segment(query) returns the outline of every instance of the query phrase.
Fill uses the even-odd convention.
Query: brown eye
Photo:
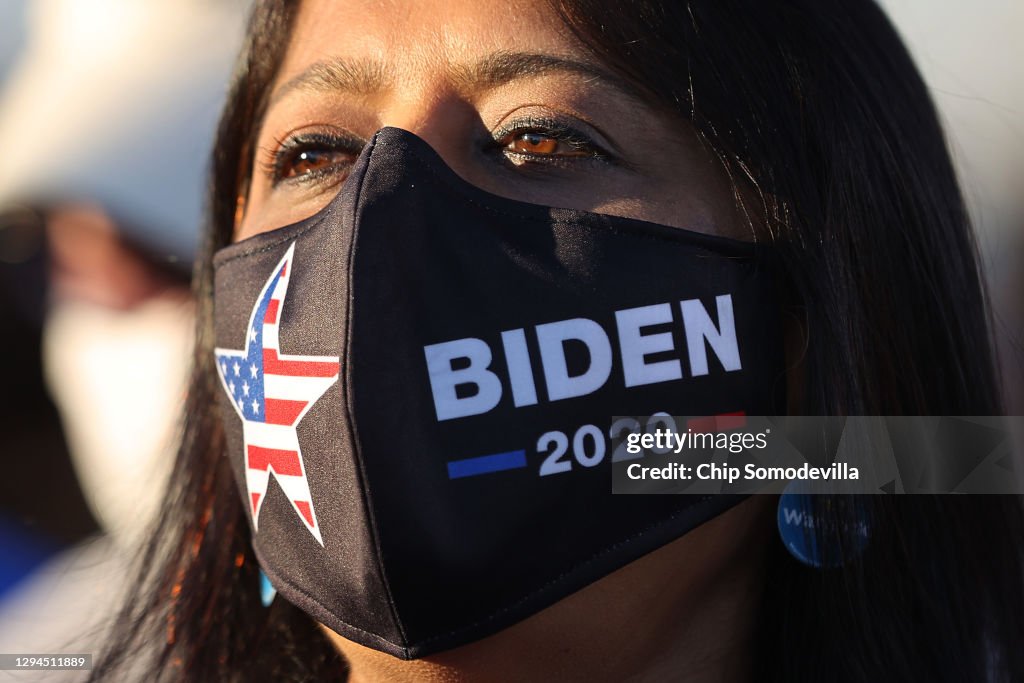
[[[295,178],[322,171],[345,161],[347,155],[339,151],[320,149],[308,149],[295,152],[288,158],[282,160],[279,171],[280,179]]]
[[[535,132],[527,132],[517,136],[507,145],[507,150],[514,153],[541,155],[547,155],[557,153],[560,144],[559,140],[551,136]]]
[[[260,163],[272,186],[276,188],[281,182],[323,184],[343,180],[349,168],[364,146],[366,141],[345,132],[322,132],[315,131],[293,135],[279,142],[277,149],[263,148],[266,155]]]
[[[593,140],[592,136],[559,120],[551,119],[540,119],[531,117],[513,122],[490,133],[494,142],[486,147],[491,151],[500,153],[506,160],[518,165],[554,162],[582,161],[586,159],[605,160],[611,157]]]

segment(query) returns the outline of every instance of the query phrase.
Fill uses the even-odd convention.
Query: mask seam
[[[542,218],[523,213],[494,208],[477,199],[433,168],[432,163],[411,147],[406,147],[406,152],[422,166],[436,181],[457,194],[465,201],[490,214],[528,221],[545,225],[550,223],[559,224],[570,224],[578,221],[571,221]],[[699,233],[690,229],[667,226],[660,227],[681,231],[679,236],[660,235],[649,232],[638,226],[622,226],[606,225],[600,227],[616,234],[626,233],[639,238],[656,241],[678,243],[688,239],[716,241],[730,239],[714,235]],[[729,244],[722,244],[717,247],[706,244],[691,245],[712,255],[754,261],[767,248],[759,243],[730,240]],[[621,219],[629,221],[640,220],[623,216],[590,213],[595,216],[600,216],[605,220]],[[750,253],[722,254],[729,251],[748,252]],[[498,195],[494,195],[502,200],[515,201]],[[476,190],[485,191],[471,185]],[[570,212],[574,209],[563,209]]]
[[[382,554],[381,536],[371,502],[371,494],[356,423],[354,416],[354,396],[352,392],[352,372],[351,351],[352,325],[354,314],[354,261],[359,231],[357,216],[359,212],[363,187],[370,168],[377,141],[375,135],[366,154],[367,161],[363,168],[363,173],[353,194],[351,215],[352,229],[350,240],[349,253],[346,257],[348,294],[348,303],[345,320],[343,357],[346,363],[344,393],[346,400],[344,408],[352,437],[354,454],[358,465],[359,480],[361,495],[372,535],[376,564],[387,599],[392,619],[402,640],[400,647],[407,656],[409,641],[397,610],[390,584],[385,571]]]

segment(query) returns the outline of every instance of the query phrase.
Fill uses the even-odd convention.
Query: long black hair
[[[784,267],[790,307],[804,334],[799,413],[834,415],[988,415],[1002,412],[989,338],[990,322],[967,214],[930,96],[899,37],[880,9],[871,0],[795,0],[768,2],[729,0],[551,0],[568,27],[596,56],[647,94],[650,103],[689,121],[732,178],[737,200],[752,222],[765,227]],[[254,143],[271,83],[282,60],[298,4],[289,0],[266,0],[256,6],[214,150],[208,238],[197,263],[198,343],[180,454],[161,519],[141,559],[140,575],[93,677],[104,680],[117,671],[145,672],[146,679],[231,680],[337,680],[345,664],[310,618],[282,599],[263,609],[244,510],[224,454],[224,438],[214,410],[216,392],[212,347],[212,252],[230,242],[238,198],[246,193]],[[1019,497],[871,497],[867,500],[874,533],[862,557],[836,570],[805,569],[774,543],[758,618],[753,668],[763,680],[836,681],[901,680],[1024,680],[1024,512]]]

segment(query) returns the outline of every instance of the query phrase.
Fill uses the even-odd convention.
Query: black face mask
[[[229,453],[253,527],[253,543],[261,566],[282,595],[349,640],[403,658],[416,658],[481,638],[525,618],[694,528],[738,502],[734,496],[612,496],[610,431],[612,415],[777,414],[784,389],[779,309],[772,278],[758,246],[631,219],[522,203],[487,193],[461,180],[424,141],[403,130],[385,127],[370,142],[332,203],[310,219],[232,244],[215,255],[216,351]]]

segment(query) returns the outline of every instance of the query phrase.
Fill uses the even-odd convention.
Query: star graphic
[[[254,528],[258,531],[260,513],[271,475],[276,479],[298,517],[321,546],[323,542],[298,438],[297,426],[313,405],[338,380],[339,360],[338,356],[306,356],[282,354],[279,345],[281,319],[291,274],[295,247],[293,243],[270,275],[258,297],[250,315],[244,350],[216,348],[215,354],[222,386],[243,426],[243,450],[248,500]],[[239,385],[229,378],[240,375],[241,368],[247,364],[251,378]]]

